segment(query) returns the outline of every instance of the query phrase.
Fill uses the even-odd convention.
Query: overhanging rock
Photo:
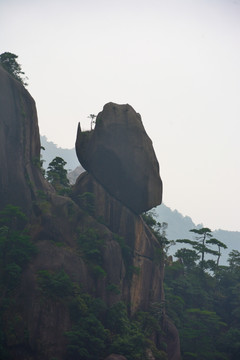
[[[76,153],[81,164],[89,173],[93,175],[98,182],[103,185],[109,193],[133,211],[138,214],[148,210],[160,204],[162,199],[162,182],[159,173],[159,166],[151,141],[146,132],[143,126],[140,115],[129,105],[118,105],[113,103],[109,103],[104,106],[103,111],[98,114],[94,130],[82,132],[79,124],[76,143]]]

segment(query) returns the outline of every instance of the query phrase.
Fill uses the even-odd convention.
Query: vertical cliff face
[[[20,206],[29,214],[32,207],[32,202],[34,199],[36,190],[42,190],[49,186],[45,183],[38,166],[40,159],[40,143],[36,109],[34,101],[28,92],[19,82],[14,79],[0,66],[0,170],[0,208],[10,203]]]
[[[103,187],[88,173],[84,173],[79,177],[74,189],[74,198],[77,203],[80,195],[86,193],[90,193],[94,195],[94,218],[100,218],[104,225],[113,233],[123,238],[126,243],[131,249],[132,253],[130,266],[137,270],[133,275],[130,283],[123,274],[121,279],[117,280],[122,284],[122,298],[131,305],[131,314],[140,309],[146,310],[152,302],[160,302],[164,300],[163,285],[163,263],[156,262],[156,252],[160,247],[158,242],[140,216],[138,216],[105,191]],[[113,260],[113,269],[109,269],[109,274],[113,271],[115,260]],[[109,260],[111,257],[111,253],[109,253]]]
[[[150,305],[155,302],[161,303],[164,299],[163,286],[163,262],[156,259],[156,251],[160,246],[150,230],[138,214],[140,208],[149,206],[150,202],[145,200],[155,197],[151,189],[151,196],[146,195],[140,207],[133,208],[110,192],[91,175],[86,173],[80,176],[76,185],[72,190],[72,198],[58,196],[44,179],[39,168],[40,152],[40,145],[36,110],[34,101],[24,87],[10,76],[0,66],[0,211],[7,204],[17,205],[29,216],[30,222],[28,226],[32,243],[36,246],[37,252],[27,267],[23,267],[20,283],[9,294],[6,290],[0,301],[0,326],[0,330],[4,335],[4,345],[12,360],[50,360],[54,358],[66,360],[68,341],[65,333],[73,329],[77,322],[72,315],[73,307],[78,315],[84,308],[82,293],[92,297],[102,299],[108,308],[122,300],[127,305],[129,316],[133,316],[138,310],[148,310]],[[179,346],[177,333],[165,316],[164,323],[169,360],[180,360]],[[157,164],[154,159],[155,186],[161,184]],[[161,197],[161,189],[157,189],[157,204]],[[94,199],[89,210],[88,195]],[[154,340],[157,345],[163,340],[156,337]],[[92,240],[96,248],[88,247]],[[9,306],[2,307],[4,300]],[[12,302],[5,296],[12,296]],[[58,289],[59,283],[63,288]]]
[[[121,290],[120,299],[129,304],[131,316],[139,310],[148,311],[154,303],[164,304],[165,300],[163,287],[164,275],[164,263],[163,258],[159,261],[157,254],[161,247],[157,240],[143,220],[141,216],[137,215],[112,196],[89,174],[85,172],[79,176],[73,190],[73,196],[76,202],[81,206],[81,199],[83,194],[94,194],[94,210],[92,214],[94,218],[101,220],[107,228],[111,231],[113,240],[116,234],[124,239],[132,251],[131,258],[131,267],[137,270],[132,276],[130,280],[126,275],[126,270],[124,266],[124,260],[118,251],[115,255],[107,245],[105,251],[105,264],[108,276],[105,281],[117,284]],[[176,328],[164,311],[162,317],[162,330],[166,333],[164,337],[160,339],[156,338],[155,341],[160,344],[164,340],[167,345],[168,360],[180,360],[180,344],[178,332]],[[104,286],[101,286],[102,292],[101,296],[107,300],[108,294],[104,293]],[[111,275],[116,273],[119,275],[111,277]],[[111,244],[118,245],[111,240]],[[116,297],[111,300],[116,302]],[[119,257],[123,259],[120,262]]]

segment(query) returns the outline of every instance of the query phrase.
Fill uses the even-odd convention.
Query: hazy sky
[[[129,103],[141,115],[146,131],[151,138],[160,164],[160,171],[164,186],[164,204],[192,217],[194,222],[203,224],[213,229],[240,230],[239,208],[240,204],[240,140],[240,0],[64,0],[0,0],[0,53],[8,51],[19,55],[19,62],[29,79],[28,89],[36,101],[41,134],[62,147],[74,148],[77,125],[79,121],[85,128],[89,127],[88,114],[98,114],[106,102]]]

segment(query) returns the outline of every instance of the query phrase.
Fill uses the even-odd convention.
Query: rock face
[[[127,360],[126,357],[122,356],[123,355],[112,354],[110,355],[106,358],[104,359],[107,360]]]
[[[154,199],[153,189],[144,194],[144,201],[131,200],[132,208],[129,204],[123,205],[122,193],[119,198],[107,190],[105,184],[100,184],[96,177],[86,173],[81,174],[72,190],[72,199],[57,195],[52,187],[45,180],[39,167],[40,153],[40,145],[35,104],[29,93],[0,67],[0,210],[7,204],[17,205],[30,217],[28,228],[32,243],[37,247],[37,252],[28,265],[22,268],[21,280],[15,288],[11,289],[11,294],[4,290],[0,300],[0,331],[1,335],[0,358],[7,358],[2,355],[2,346],[9,351],[11,360],[50,360],[54,358],[61,360],[73,358],[67,355],[68,340],[65,334],[73,329],[76,323],[71,313],[72,305],[84,309],[80,295],[81,291],[93,298],[101,298],[108,308],[122,300],[128,307],[129,316],[140,310],[148,310],[151,302],[160,302],[164,301],[163,282],[164,268],[163,263],[154,257],[160,245],[142,218],[135,213],[147,208]],[[168,360],[180,360],[178,335],[173,326],[165,319],[164,324],[165,338],[156,339],[156,344],[167,343]],[[62,289],[58,296],[51,296],[52,286],[41,287],[40,275],[54,276],[63,272],[72,286],[66,294]],[[97,250],[99,264],[84,258],[84,249],[79,246],[80,237],[92,233],[105,244]],[[148,158],[152,156],[153,169],[148,171],[153,174],[145,179],[149,187],[152,182],[159,202],[161,190],[157,164],[153,150],[149,150]],[[89,195],[93,196],[95,204],[90,204],[86,200]],[[139,117],[139,129],[134,131],[145,133]],[[131,129],[131,116],[125,114],[127,123]],[[126,106],[124,111],[135,114],[132,108]],[[152,149],[150,140],[146,138],[147,148]],[[101,114],[97,119],[101,125]],[[96,130],[88,135],[93,137]],[[155,174],[156,182],[148,179],[153,179]],[[139,159],[136,151],[135,159]],[[122,129],[119,136],[123,137]],[[110,111],[114,105],[110,104]],[[99,153],[104,155],[105,150]],[[83,149],[88,150],[84,144]]]
[[[14,79],[0,66],[0,161],[0,209],[7,204],[14,204],[20,206],[23,210],[29,214],[29,210],[32,208],[35,197],[34,192],[49,188],[42,176],[39,168],[40,154],[40,143],[36,109],[34,101],[28,92],[19,82]]]
[[[118,277],[112,278],[111,282],[121,284],[122,299],[130,304],[131,314],[134,314],[139,308],[146,310],[152,302],[162,301],[164,297],[163,288],[163,263],[159,264],[154,261],[155,251],[160,247],[158,242],[140,216],[135,214],[107,192],[104,189],[91,175],[84,172],[78,179],[73,191],[75,201],[81,205],[81,196],[79,201],[79,194],[90,193],[94,194],[94,211],[93,216],[100,219],[111,232],[123,238],[131,249],[132,253],[130,266],[140,271],[133,274],[130,288],[124,274],[122,279]],[[106,256],[106,262],[110,261],[113,267],[106,273],[116,273],[116,269],[114,265],[118,263],[117,259],[112,258],[111,251]],[[117,272],[118,274],[123,273],[120,269]]]
[[[148,210],[160,204],[162,197],[162,182],[159,175],[159,165],[154,152],[151,140],[146,133],[142,123],[140,115],[136,113],[130,105],[119,105],[112,103],[108,103],[104,107],[102,112],[97,116],[95,129],[89,132],[82,132],[79,124],[76,145],[76,150],[79,161],[86,170],[93,175],[98,182],[102,184],[107,191],[133,211],[138,214]]]

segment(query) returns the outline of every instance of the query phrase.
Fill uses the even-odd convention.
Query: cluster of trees
[[[171,256],[167,256],[169,247],[176,245],[174,241],[169,241],[166,237],[166,223],[161,224],[156,221],[151,213],[143,214],[144,220],[152,229],[162,247],[162,251],[160,255],[160,260],[165,263],[165,277],[164,281],[165,295],[165,311],[175,324],[179,332],[181,345],[182,360],[234,360],[240,358],[240,252],[236,250],[230,251],[228,262],[230,266],[220,266],[219,261],[222,249],[228,248],[224,243],[213,237],[210,228],[193,229],[189,231],[195,234],[195,240],[185,239],[176,240],[185,246],[174,253],[174,262]]]
[[[48,168],[46,172],[46,178],[53,186],[57,192],[58,194],[62,195],[67,194],[70,187],[70,184],[67,175],[67,170],[63,167],[65,167],[66,163],[61,157],[55,157],[49,164]]]
[[[28,220],[24,213],[17,206],[7,205],[0,213],[0,295],[0,359],[9,359],[6,337],[8,332],[12,329],[6,329],[6,314],[9,310],[10,307],[15,305],[15,293],[21,281],[22,273],[32,258],[37,252],[37,248],[32,242],[28,233]]]
[[[228,261],[230,266],[220,266],[219,261],[221,248],[226,248],[226,245],[212,237],[210,229],[206,228],[190,230],[197,235],[196,240],[179,240],[180,243],[191,245],[193,249],[185,248],[180,249],[175,253],[176,261],[172,262],[167,262],[165,269],[165,285],[166,307],[167,312],[177,327],[180,335],[182,356],[183,360],[191,360],[195,359],[200,360],[233,360],[240,357],[240,252],[235,250],[230,252]],[[215,258],[206,260],[207,254],[212,254]]]

